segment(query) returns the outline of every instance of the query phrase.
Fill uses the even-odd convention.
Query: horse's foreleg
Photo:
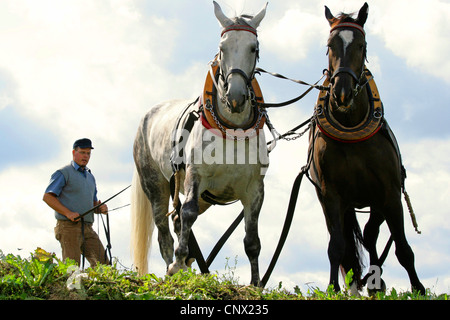
[[[377,265],[380,267],[379,263],[377,250],[376,245],[379,234],[380,226],[383,222],[384,218],[377,209],[371,207],[371,211],[369,219],[365,226],[363,236],[364,242],[364,246],[369,253],[370,261],[370,265]]]
[[[253,197],[247,206],[244,202],[245,233],[244,243],[245,251],[249,259],[251,267],[251,284],[257,286],[261,285],[260,281],[259,266],[258,260],[261,248],[260,240],[258,234],[258,220],[260,211],[263,203],[264,195],[264,188],[262,182],[255,192],[248,192]]]
[[[188,245],[189,241],[189,236],[193,224],[196,220],[199,214],[198,197],[198,181],[192,178],[192,174],[186,173],[186,179],[187,183],[185,185],[186,195],[186,199],[180,210],[181,220],[181,227],[178,246],[175,252],[175,262],[170,265],[168,269],[168,275],[172,275],[176,273],[180,270],[187,270],[186,259],[189,254],[189,249]]]
[[[338,198],[327,198],[323,197],[321,202],[324,213],[326,217],[328,232],[329,230],[330,238],[328,248],[328,256],[330,264],[330,279],[329,284],[334,286],[334,291],[340,291],[339,280],[339,268],[345,255],[345,241],[343,233],[343,229],[341,215],[341,211]]]
[[[345,251],[345,243],[344,238],[340,229],[340,225],[335,227],[330,234],[330,239],[328,249],[328,255],[330,263],[330,279],[329,284],[333,286],[335,291],[340,291],[339,280],[338,281],[339,272],[339,268],[341,264]]]
[[[168,220],[164,211],[168,210],[159,210],[157,215],[155,215],[155,223],[158,229],[158,240],[161,254],[165,262],[167,267],[173,262],[174,248],[173,250],[174,240],[170,232]],[[164,207],[164,209],[168,207],[166,204]]]
[[[371,210],[369,219],[365,226],[363,236],[364,246],[367,250],[369,254],[370,260],[370,266],[369,272],[365,277],[369,294],[374,294],[379,291],[385,291],[386,287],[383,279],[379,278],[373,278],[374,272],[376,271],[370,271],[371,270],[379,270],[380,277],[382,273],[382,266],[383,262],[380,261],[378,255],[376,246],[379,234],[380,229],[380,225],[384,222],[384,217],[378,209],[371,207]],[[373,268],[380,268],[378,269],[371,269]]]
[[[384,210],[386,221],[388,225],[395,242],[396,250],[395,252],[399,262],[406,270],[409,276],[412,287],[413,290],[417,290],[424,294],[425,294],[425,289],[419,279],[414,266],[414,254],[407,241],[404,230],[403,210],[400,199],[392,205]]]

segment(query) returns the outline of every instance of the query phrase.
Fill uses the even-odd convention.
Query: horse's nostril
[[[345,103],[346,97],[345,91],[343,88],[341,92],[341,96],[340,98],[342,103]]]

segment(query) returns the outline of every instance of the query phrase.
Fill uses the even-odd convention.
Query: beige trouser
[[[80,257],[83,252],[83,237],[82,233],[81,222],[77,222],[57,220],[57,223],[55,229],[55,237],[60,242],[62,250],[62,257],[64,261],[67,257],[74,260],[80,265]],[[85,257],[93,268],[97,263],[108,264],[109,262],[105,255],[105,250],[97,234],[92,227],[92,223],[88,223],[84,222],[84,253]]]

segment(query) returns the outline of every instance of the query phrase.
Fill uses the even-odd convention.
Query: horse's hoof
[[[187,270],[187,266],[185,264],[181,265],[176,262],[175,262],[171,264],[170,264],[168,269],[167,271],[167,275],[171,276],[175,274],[179,271],[182,270],[186,271]]]
[[[194,258],[189,258],[191,259],[187,259],[186,264],[188,268],[191,268],[192,264],[194,263],[196,259]]]
[[[413,285],[412,287],[412,291],[416,291],[420,293],[421,295],[425,295],[426,294],[426,290],[424,286],[420,282],[416,285]]]
[[[349,291],[351,296],[357,297],[361,297],[360,292],[359,294],[358,286],[355,280],[350,286]]]

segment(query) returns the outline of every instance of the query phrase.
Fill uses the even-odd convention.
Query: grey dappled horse
[[[205,191],[221,204],[239,199],[244,207],[245,235],[244,241],[245,249],[251,264],[251,283],[257,286],[260,282],[258,258],[261,246],[258,234],[258,218],[264,196],[264,165],[259,158],[253,162],[247,160],[242,163],[238,161],[240,155],[234,152],[230,162],[229,152],[237,149],[240,143],[248,153],[255,146],[253,138],[231,140],[228,136],[210,134],[211,130],[206,127],[202,110],[214,108],[213,118],[220,134],[223,128],[245,129],[256,119],[261,120],[261,110],[255,108],[254,97],[249,87],[254,74],[258,53],[258,44],[256,30],[265,15],[267,5],[255,16],[243,16],[232,19],[226,17],[218,4],[214,1],[214,12],[223,29],[217,58],[218,68],[218,76],[214,78],[215,101],[199,110],[197,104],[191,101],[175,100],[164,102],[153,106],[140,123],[134,145],[134,155],[136,170],[133,178],[132,205],[132,248],[135,268],[142,274],[148,273],[148,253],[151,243],[154,224],[158,230],[158,239],[161,254],[167,266],[167,273],[171,275],[182,269],[187,270],[186,260],[189,256],[188,243],[192,225],[200,214],[210,207],[211,202],[203,198]],[[184,169],[179,170],[179,190],[185,197],[179,216],[175,217],[174,222],[182,223],[175,227],[179,243],[174,255],[174,241],[169,229],[169,199],[171,195],[170,182],[174,170],[170,160],[174,143],[173,133],[176,128],[181,130],[187,121],[188,115],[194,110],[200,114],[200,119],[194,122],[191,131],[182,136],[183,149],[186,160]],[[258,132],[259,141],[264,141],[252,151],[268,156],[263,131],[255,128]],[[226,155],[218,155],[220,150],[225,150]]]

